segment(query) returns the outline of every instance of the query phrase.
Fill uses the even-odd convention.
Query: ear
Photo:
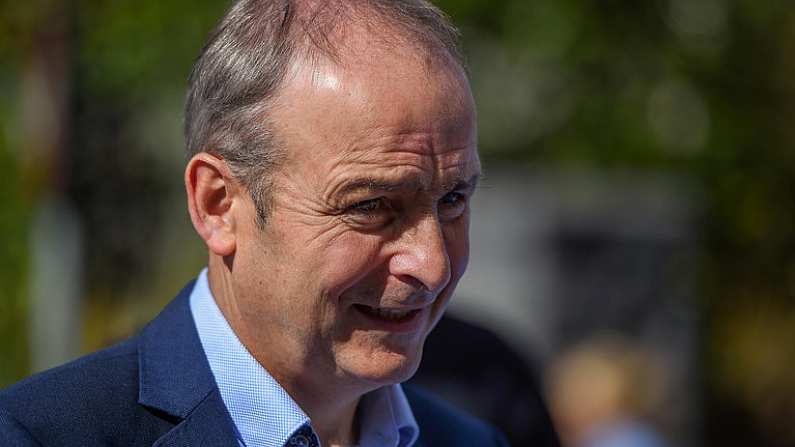
[[[238,199],[237,195],[240,189],[236,183],[229,167],[222,158],[203,152],[193,156],[187,165],[184,178],[187,194],[188,208],[193,225],[196,231],[205,242],[210,252],[222,257],[235,254],[236,246],[236,230],[233,203]]]

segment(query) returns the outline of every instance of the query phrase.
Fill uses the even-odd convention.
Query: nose
[[[430,294],[434,298],[447,286],[451,278],[451,267],[450,260],[443,231],[440,223],[435,216],[425,216],[403,232],[396,242],[396,250],[389,262],[390,273],[403,281],[408,282]]]

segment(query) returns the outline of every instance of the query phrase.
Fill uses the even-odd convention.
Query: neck
[[[312,422],[312,426],[324,447],[349,446],[357,443],[359,435],[358,431],[357,410],[361,397],[367,391],[356,387],[346,386],[336,383],[333,373],[320,376],[312,369],[303,368],[296,370],[293,365],[266,364],[258,359],[263,366],[310,418]]]
[[[321,444],[325,447],[350,446],[356,444],[358,440],[358,424],[356,418],[356,410],[360,399],[356,398],[352,401],[341,402],[333,400],[327,400],[323,402],[317,402],[317,399],[301,399],[300,393],[292,393],[288,392],[311,418],[313,428],[320,439]]]
[[[263,365],[279,384],[311,419],[313,428],[324,447],[350,446],[356,444],[359,437],[357,415],[357,409],[362,393],[358,390],[341,390],[337,387],[332,386],[328,381],[319,383],[307,373],[284,374],[284,370],[277,368],[272,369]]]

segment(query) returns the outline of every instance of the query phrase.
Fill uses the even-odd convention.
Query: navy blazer
[[[222,400],[202,348],[189,307],[190,282],[167,307],[136,336],[112,347],[26,379],[0,392],[0,446],[219,446],[238,447],[233,423]],[[417,446],[429,447],[450,446],[507,446],[507,442],[497,430],[412,387],[403,386],[420,429]]]

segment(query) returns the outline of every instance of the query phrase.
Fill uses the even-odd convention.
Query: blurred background
[[[564,446],[795,446],[795,187],[795,9],[790,2],[747,0],[501,0],[441,0],[436,3],[461,27],[479,112],[481,152],[487,176],[474,204],[472,262],[450,310],[457,320],[483,328],[516,356],[506,363],[516,382],[488,372],[480,378],[485,396],[520,392],[506,383],[524,384],[545,397]],[[23,2],[2,1],[0,27],[0,386],[129,336],[151,318],[205,264],[206,252],[188,221],[181,178],[184,161],[181,124],[187,74],[207,34],[228,4],[222,0],[34,0]],[[458,361],[465,365],[473,354],[465,347]]]

